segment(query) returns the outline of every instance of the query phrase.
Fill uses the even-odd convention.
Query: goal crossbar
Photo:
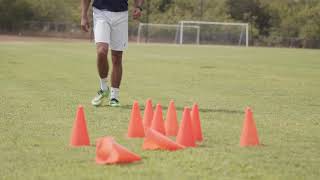
[[[250,24],[246,23],[242,23],[226,22],[217,22],[201,21],[180,21],[180,24],[184,24],[188,23],[193,24],[202,24],[217,25],[226,25],[241,26],[247,26]]]

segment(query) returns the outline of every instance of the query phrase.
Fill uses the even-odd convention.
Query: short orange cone
[[[191,115],[193,131],[195,140],[201,142],[203,140],[201,124],[200,120],[199,109],[197,104],[195,103],[192,108]]]
[[[242,133],[240,141],[240,146],[244,147],[249,146],[255,146],[259,145],[259,142],[258,135],[255,123],[253,118],[253,114],[251,108],[248,107],[245,112],[245,118],[243,126]]]
[[[162,149],[163,150],[175,151],[183,148],[185,147],[173,141],[169,138],[158,132],[150,128],[150,129],[147,130],[145,140],[143,145],[143,149],[146,150]]]
[[[71,134],[70,145],[74,147],[81,146],[89,146],[90,144],[90,142],[87,129],[85,117],[83,106],[79,105],[78,109],[77,110],[76,116]]]
[[[172,101],[171,99],[169,106],[168,107],[166,118],[165,125],[166,135],[169,136],[176,136],[178,132],[179,126],[178,128],[178,124],[176,110],[173,99]]]
[[[153,116],[153,112],[152,101],[151,99],[147,99],[145,106],[143,121],[143,123],[145,131],[149,128],[151,127]]]
[[[185,106],[184,110],[180,127],[178,133],[176,141],[177,143],[187,147],[194,147],[196,146],[196,142],[194,137],[193,132],[192,124],[190,112],[191,111],[190,108],[186,107]]]
[[[132,108],[130,120],[128,128],[128,132],[127,136],[131,138],[137,138],[144,137],[144,129],[143,127],[141,115],[138,102],[136,101],[135,101]]]
[[[160,104],[157,104],[153,118],[151,128],[155,130],[164,135],[165,135],[165,129],[163,119],[162,108]]]
[[[102,137],[104,138],[99,138],[96,143],[96,163],[99,164],[108,164],[125,163],[129,163],[141,160],[141,157],[134,153],[129,151],[129,150],[117,143],[115,141],[112,137]]]

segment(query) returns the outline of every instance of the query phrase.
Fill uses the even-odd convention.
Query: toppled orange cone
[[[259,145],[259,140],[257,131],[255,123],[253,118],[253,114],[251,108],[248,107],[245,112],[245,118],[244,122],[241,136],[240,141],[240,146],[244,147],[249,146],[255,146]]]
[[[131,138],[138,138],[143,137],[145,136],[144,131],[141,115],[138,102],[136,101],[135,101],[132,108],[130,120],[128,128],[128,132],[127,136]]]
[[[95,159],[97,164],[107,164],[126,163],[130,163],[141,160],[141,157],[134,153],[129,151],[129,150],[117,143],[115,141],[112,137],[102,137],[104,138],[99,138],[96,143],[96,159]]]
[[[176,141],[177,143],[187,147],[194,147],[196,146],[196,142],[194,136],[192,125],[190,112],[190,108],[186,107],[185,106],[184,110],[180,127],[178,133]]]
[[[151,99],[147,99],[145,106],[143,121],[143,124],[145,131],[149,128],[151,127],[153,116],[153,112],[152,101]]]
[[[195,103],[192,108],[191,115],[193,131],[195,140],[197,141],[201,141],[203,140],[201,124],[200,120],[199,109],[197,104]]]
[[[145,139],[143,145],[143,149],[146,150],[162,149],[163,150],[175,151],[183,148],[185,147],[173,141],[169,138],[158,132],[150,128],[150,129],[147,130]]]
[[[178,128],[178,124],[176,110],[173,99],[172,101],[171,99],[169,106],[168,107],[166,118],[165,125],[165,131],[167,136],[176,136],[178,132],[179,126]]]
[[[157,104],[153,118],[151,128],[157,131],[162,134],[165,134],[165,129],[163,119],[162,108],[160,104]]]
[[[158,145],[151,139],[145,137],[143,143],[142,149],[145,150],[155,150],[160,149],[160,146]]]
[[[89,146],[90,144],[90,142],[86,124],[85,116],[83,106],[79,105],[78,109],[77,110],[76,116],[71,134],[70,145],[75,147],[80,146]]]

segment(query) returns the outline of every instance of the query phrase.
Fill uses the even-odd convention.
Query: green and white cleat
[[[103,102],[103,100],[108,98],[109,94],[109,90],[105,91],[100,90],[96,93],[98,94],[93,98],[91,102],[93,106],[100,106]]]
[[[120,107],[120,103],[116,98],[115,100],[114,98],[110,100],[109,105],[112,107]]]

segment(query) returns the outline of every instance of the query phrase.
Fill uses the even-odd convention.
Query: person
[[[119,97],[120,86],[122,77],[122,63],[123,51],[127,48],[128,40],[128,0],[94,0],[92,4],[93,8],[93,21],[94,25],[93,30],[97,56],[97,67],[100,80],[100,89],[95,97],[91,101],[92,105],[96,106],[100,106],[104,100],[109,98],[109,106],[116,107],[120,106]],[[81,27],[83,31],[88,32],[90,28],[88,16],[88,11],[91,1],[92,0],[81,0],[81,5],[82,9],[81,14]],[[142,11],[141,7],[144,1],[145,0],[134,0],[135,4],[132,15],[134,19],[139,19],[141,15]],[[108,57],[109,47],[111,50],[112,64],[111,83],[111,87],[109,87],[107,82],[109,69],[107,55]]]

